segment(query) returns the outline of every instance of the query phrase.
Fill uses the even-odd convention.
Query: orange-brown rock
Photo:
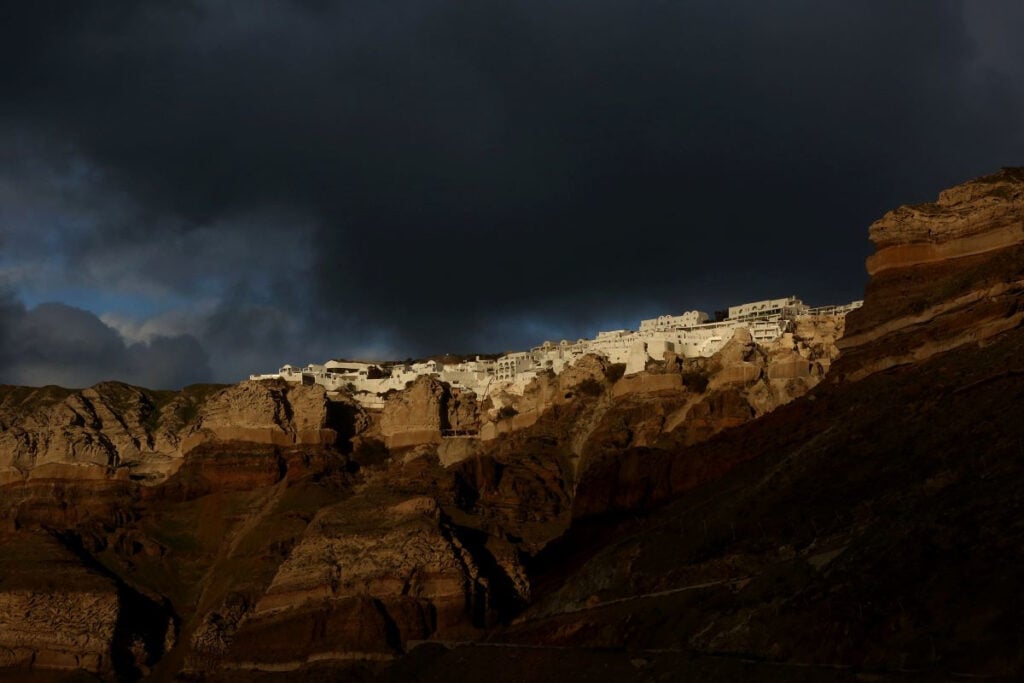
[[[459,434],[476,434],[480,426],[480,420],[479,407],[476,395],[470,391],[455,389],[449,389],[448,395],[445,407],[446,411],[444,424],[446,429]]]
[[[0,533],[0,543],[5,550],[0,555],[0,670],[16,669],[26,676],[29,670],[76,670],[99,674],[108,679],[139,677],[163,652],[164,636],[171,625],[158,609],[147,615],[142,604],[148,602],[99,570],[86,566],[54,537],[40,532],[24,531],[16,533]],[[133,624],[125,621],[128,614],[135,617]]]
[[[965,345],[984,342],[1024,323],[1019,303],[1024,281],[1024,169],[1007,169],[942,192],[937,203],[897,209],[872,226],[871,236],[878,250],[868,263],[872,275],[867,288],[864,308],[849,314],[847,333],[839,345],[843,355],[832,380],[856,380],[893,367],[918,362]],[[924,257],[893,249],[920,249],[922,244],[936,246]]]
[[[205,398],[205,388],[194,388],[181,392],[153,392],[114,382],[106,382],[81,391],[65,390],[54,387],[32,388],[5,387],[0,390],[0,483],[14,483],[30,478],[95,479],[113,475],[163,478],[179,464],[182,433],[196,404]]]
[[[586,381],[594,381],[603,382],[607,375],[610,363],[604,357],[587,353],[557,376],[559,391],[568,392],[577,388]]]
[[[483,625],[488,609],[488,583],[432,497],[421,496],[400,500],[379,489],[373,498],[342,502],[322,508],[275,574],[267,590],[249,610],[235,618],[230,643],[219,649],[227,653],[222,667],[255,668],[328,659],[361,659],[393,656],[410,639],[463,636]]]
[[[113,671],[112,654],[119,611],[117,587],[112,581],[81,566],[71,554],[52,539],[40,534],[23,533],[0,536],[5,551],[0,555],[0,668],[79,669],[99,673]]]
[[[186,453],[201,443],[208,441],[239,441],[283,446],[333,444],[337,437],[337,432],[329,427],[329,404],[324,387],[317,385],[305,385],[278,381],[248,381],[223,389],[203,404],[196,424],[182,443],[182,451]]]
[[[5,387],[0,391],[0,469],[8,482],[26,478],[34,469],[53,464],[79,466],[82,470],[65,470],[63,476],[88,478],[100,476],[117,468],[130,468],[148,458],[161,460],[172,457],[177,450],[178,436],[170,418],[174,407],[158,405],[159,397],[134,387],[108,382],[78,392],[51,387],[37,389]]]
[[[393,393],[387,397],[379,418],[379,430],[389,448],[399,448],[418,444],[440,442],[441,432],[447,420],[446,400],[449,389],[439,381],[428,376],[421,376],[414,381],[412,385],[403,391]]]
[[[878,251],[867,260],[868,274],[874,275],[890,268],[901,268],[985,253],[1024,242],[1024,169],[1007,169],[941,192],[937,202],[903,207],[890,212],[871,226],[870,237]]]
[[[348,437],[366,425],[359,408],[328,400],[322,387],[272,382],[246,382],[231,387],[195,386],[176,392],[155,392],[109,381],[77,392],[53,387],[34,388],[0,387],[0,486],[39,480],[89,481],[113,478],[157,484],[175,472],[182,463],[184,455],[201,444],[233,441],[288,447],[298,445],[332,445],[339,439],[339,429]]]
[[[613,396],[620,397],[629,394],[646,394],[664,392],[681,392],[683,388],[682,377],[678,374],[661,374],[640,373],[620,378],[612,388]]]
[[[419,497],[380,507],[373,505],[360,509],[344,502],[321,510],[302,539],[279,569],[265,596],[256,604],[253,616],[259,617],[283,610],[300,609],[307,603],[361,596],[430,600],[438,615],[438,629],[459,624],[473,593],[467,592],[478,577],[471,558],[441,522],[439,506],[432,498]]]

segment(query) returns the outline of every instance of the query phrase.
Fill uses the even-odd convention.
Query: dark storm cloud
[[[501,350],[537,343],[537,334],[576,337],[647,315],[796,292],[815,303],[856,299],[863,289],[866,225],[897,203],[927,200],[943,187],[1021,160],[1024,152],[1019,3],[874,2],[481,2],[411,1],[390,3],[130,2],[23,3],[0,10],[0,57],[4,64],[0,121],[20,150],[4,164],[35,169],[9,182],[17,209],[1,215],[38,271],[98,288],[207,302],[185,330],[199,336],[220,378],[333,355]],[[58,244],[38,238],[39,211],[46,209]]]
[[[183,335],[172,337],[159,336],[146,343],[125,344],[120,334],[87,311],[58,303],[43,304],[27,310],[9,294],[0,293],[0,383],[41,385],[54,384],[71,387],[84,387],[112,378],[152,388],[169,388],[206,380],[211,373],[206,353],[194,337]]]

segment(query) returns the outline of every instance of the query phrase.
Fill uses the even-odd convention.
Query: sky
[[[332,358],[399,359],[443,353],[498,352],[635,325],[640,318],[795,294],[814,305],[846,302],[863,296],[868,225],[897,205],[932,200],[941,189],[1024,160],[1024,2],[934,0],[733,0],[531,0],[253,1],[41,0],[0,6],[0,383],[83,387],[107,379],[166,389],[203,381],[234,382],[252,373]]]

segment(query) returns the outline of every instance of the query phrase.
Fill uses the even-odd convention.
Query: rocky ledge
[[[853,380],[899,365],[920,362],[936,354],[989,339],[1020,325],[1024,317],[1019,300],[1024,289],[1024,169],[1010,168],[941,192],[937,203],[900,207],[870,226],[870,235],[878,252],[867,260],[870,277],[863,308],[848,315],[848,331],[839,345],[844,358],[832,381]]]
[[[903,206],[888,213],[870,227],[869,235],[876,248],[876,253],[867,259],[868,274],[873,275],[892,268],[902,268],[990,252],[1024,242],[1024,168],[1005,168],[1001,171],[940,192],[937,202]]]

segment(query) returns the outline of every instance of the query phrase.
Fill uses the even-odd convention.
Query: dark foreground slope
[[[1019,414],[1024,401],[1024,335],[1014,331],[989,346],[946,354],[918,366],[885,371],[850,387],[833,387],[687,452],[687,457],[717,459],[742,451],[752,458],[723,478],[683,494],[660,508],[613,520],[608,517],[578,521],[570,534],[543,556],[546,592],[508,629],[491,637],[495,641],[558,649],[462,648],[444,656],[423,680],[442,680],[453,662],[511,681],[594,650],[601,654],[582,667],[593,680],[650,680],[652,671],[667,668],[705,680],[719,670],[726,681],[740,668],[765,680],[796,680],[795,665],[810,680],[854,680],[854,671],[925,672],[1011,677],[1024,671],[1021,580],[1024,563],[1024,429]]]
[[[1019,589],[1024,575],[1024,334],[1024,254],[1021,249],[1024,185],[1020,171],[1005,171],[944,193],[938,203],[894,211],[871,228],[880,252],[863,311],[850,315],[845,353],[827,382],[802,399],[696,446],[674,446],[609,453],[585,472],[576,492],[573,526],[535,562],[535,601],[510,627],[490,635],[487,643],[415,651],[395,669],[396,679],[445,680],[455,667],[471,679],[512,680],[902,680],[1017,679],[1024,674],[1024,597]],[[730,470],[713,482],[696,485],[702,472]]]

